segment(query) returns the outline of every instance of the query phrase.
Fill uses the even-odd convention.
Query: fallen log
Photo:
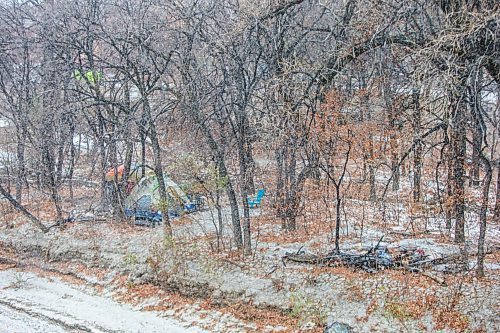
[[[342,265],[362,269],[366,271],[373,271],[381,269],[395,267],[394,263],[387,258],[372,254],[364,254],[360,255],[345,253],[333,253],[326,256],[320,256],[312,254],[293,254],[287,253],[282,259],[284,262],[291,261],[299,263],[329,265]]]
[[[411,265],[421,267],[429,267],[437,265],[448,264],[453,263],[457,263],[464,260],[464,253],[455,253],[449,255],[433,258],[425,259],[413,262]],[[485,250],[485,254],[491,254],[498,250],[497,248],[493,248],[486,251]],[[473,257],[477,256],[477,252],[467,252],[466,255],[468,257]]]
[[[284,261],[291,261],[300,263],[317,264],[321,262],[321,257],[318,256],[313,254],[302,254],[288,253],[281,259]]]
[[[425,272],[421,272],[421,274],[433,280],[439,284],[443,286],[446,286],[445,280],[434,274],[430,272],[424,271]]]
[[[431,233],[428,231],[414,232],[396,231],[390,231],[389,234],[392,235],[402,236],[406,238],[412,238]]]
[[[373,255],[356,255],[341,253],[337,254],[333,254],[323,257],[312,254],[288,254],[282,258],[285,261],[290,261],[299,263],[316,265],[320,264],[335,265],[343,265],[368,272],[374,272],[382,269],[399,268],[413,273],[417,273],[427,277],[439,284],[445,286],[446,284],[444,279],[430,272],[422,270],[424,268],[413,265],[406,265],[402,262],[388,262],[380,259]],[[427,259],[425,262],[429,262]]]
[[[408,267],[402,267],[402,269],[413,273],[417,273],[429,278],[434,281],[441,285],[446,286],[446,283],[444,279],[438,276],[437,275],[427,271],[425,271],[419,268],[412,267],[406,266]]]
[[[424,270],[438,265],[458,263],[463,262],[464,253],[455,253],[448,255],[435,258],[429,258],[422,249],[414,248],[410,249],[406,248],[400,248],[399,252],[389,254],[386,249],[380,250],[379,246],[383,238],[382,236],[375,247],[371,247],[366,253],[349,253],[337,251],[333,251],[324,256],[313,254],[307,254],[300,250],[295,253],[287,253],[281,260],[286,267],[286,261],[290,261],[305,264],[336,266],[345,266],[370,272],[386,269],[404,269],[410,272],[423,274],[442,285],[444,280],[431,273],[424,272]],[[486,254],[493,253],[498,248],[493,248],[486,252]],[[469,253],[468,256],[474,256],[478,253]]]

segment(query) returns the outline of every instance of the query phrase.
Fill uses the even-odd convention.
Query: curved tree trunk
[[[167,189],[165,183],[163,168],[162,164],[161,149],[159,142],[157,133],[156,126],[152,119],[149,102],[146,97],[144,100],[144,110],[146,117],[148,121],[149,129],[149,136],[151,140],[152,144],[154,165],[154,169],[155,173],[158,183],[161,203],[159,204],[163,207],[160,207],[163,213],[163,222],[165,231],[167,235],[172,236],[172,229],[169,218],[168,208],[168,198]]]
[[[246,149],[245,135],[241,135],[239,139],[238,145],[241,179],[241,195],[243,207],[243,242],[244,252],[247,254],[251,254],[251,232],[250,227],[251,223],[250,218],[250,213],[248,201],[248,196],[250,192],[254,182],[249,179],[253,179],[252,175],[249,169],[248,153]]]
[[[28,211],[27,211],[25,207],[19,203],[16,199],[12,197],[8,191],[6,191],[0,184],[0,194],[9,201],[14,208],[19,211],[28,218],[30,222],[40,229],[44,233],[48,232],[48,228],[37,218]]]
[[[476,273],[478,277],[484,277],[484,263],[485,251],[484,247],[486,231],[487,221],[487,215],[489,195],[489,188],[491,183],[492,177],[492,170],[491,163],[481,154],[477,157],[480,157],[483,164],[485,170],[485,174],[483,182],[482,199],[479,217],[480,219],[480,229],[478,243],[478,247],[477,266]]]
[[[213,155],[221,178],[226,179],[226,190],[230,204],[233,233],[234,242],[238,249],[243,249],[243,240],[238,203],[232,180],[230,179],[224,158],[223,147],[220,147],[216,140],[215,140],[207,123],[200,113],[200,111],[196,108],[191,108],[188,112],[188,114],[202,133]]]

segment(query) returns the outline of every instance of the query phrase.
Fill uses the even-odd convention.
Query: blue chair
[[[184,210],[189,213],[195,212],[196,211],[196,207],[195,203],[186,203],[188,204],[184,204]]]
[[[265,190],[263,189],[259,189],[256,196],[249,196],[247,197],[249,208],[252,208],[259,207],[261,203],[263,197],[265,193]]]

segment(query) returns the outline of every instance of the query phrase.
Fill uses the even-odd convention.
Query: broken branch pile
[[[385,248],[384,250],[369,251],[363,254],[340,252],[332,252],[324,256],[309,254],[298,253],[294,254],[287,253],[283,259],[294,262],[333,266],[346,266],[364,270],[368,272],[374,272],[383,269],[403,267],[411,271],[415,271],[419,269],[420,265],[429,263],[428,256],[424,255],[421,250],[415,249],[402,249],[398,254],[391,256]]]
[[[416,273],[421,273],[443,285],[444,280],[430,273],[424,271],[423,269],[432,268],[438,265],[451,264],[456,264],[464,267],[466,260],[463,253],[459,253],[433,258],[425,254],[425,250],[418,248],[407,248],[401,247],[390,251],[386,248],[380,246],[383,236],[379,241],[376,246],[372,247],[365,253],[353,253],[337,251],[333,251],[324,256],[312,254],[306,254],[300,250],[295,253],[287,253],[282,259],[284,264],[287,261],[310,264],[330,266],[345,266],[350,267],[368,272],[374,272],[385,269],[402,269]],[[447,268],[442,272],[450,272],[454,271]]]

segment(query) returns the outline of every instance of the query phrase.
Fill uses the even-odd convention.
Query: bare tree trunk
[[[292,146],[291,151],[289,155],[287,153],[287,158],[285,161],[287,181],[287,186],[285,189],[285,206],[286,212],[285,216],[286,220],[286,226],[287,230],[296,230],[296,220],[298,212],[296,202],[297,204],[298,187],[296,173],[296,155],[295,151],[297,143],[298,142],[294,134],[292,137]]]
[[[455,228],[455,243],[461,243],[465,242],[465,208],[464,177],[464,167],[466,150],[465,131],[465,110],[458,110],[457,107],[454,117],[452,127],[452,139],[451,141],[453,149],[453,180],[452,184],[454,203],[454,210],[456,223]]]
[[[276,157],[278,165],[277,200],[277,212],[282,222],[282,229],[290,231],[296,230],[297,226],[298,206],[298,202],[303,180],[301,180],[301,175],[297,176],[297,164],[295,151],[297,148],[297,139],[293,134],[283,146],[276,151]],[[306,170],[302,169],[301,174]]]
[[[276,194],[274,202],[274,206],[276,213],[277,217],[281,219],[281,226],[284,231],[286,228],[286,222],[284,218],[284,212],[283,214],[284,206],[284,190],[285,192],[284,178],[285,176],[283,171],[284,165],[284,148],[279,147],[275,151],[275,156],[277,168]]]
[[[368,173],[370,181],[370,201],[374,202],[377,201],[377,191],[375,185],[375,169],[372,163],[370,162],[368,165]],[[371,142],[370,146],[374,147],[373,146],[373,143]],[[372,152],[371,154],[373,154],[373,149]]]
[[[233,238],[238,249],[243,249],[243,241],[241,225],[238,204],[235,191],[227,169],[224,158],[224,154],[221,148],[212,135],[211,131],[207,124],[197,109],[193,109],[189,111],[189,115],[194,121],[205,137],[205,139],[213,154],[221,178],[225,179],[227,181],[226,186],[226,193],[227,193],[230,205],[233,230]]]
[[[479,218],[480,218],[480,229],[478,243],[478,247],[477,266],[476,273],[478,277],[484,277],[484,261],[485,253],[484,246],[486,231],[487,219],[487,215],[489,195],[489,188],[491,183],[492,177],[492,167],[490,162],[480,153],[480,158],[483,164],[485,170],[485,174],[483,182],[482,199]]]
[[[393,176],[392,181],[392,191],[398,191],[400,187],[400,177],[401,175],[399,159],[399,139],[397,134],[400,130],[398,122],[397,108],[400,108],[398,104],[394,103],[393,94],[391,90],[390,85],[383,85],[382,91],[385,101],[386,106],[388,110],[389,136],[389,143],[391,159],[391,172]]]
[[[497,164],[497,175],[496,194],[496,199],[494,211],[494,221],[500,221],[500,160]]]
[[[250,218],[250,214],[247,196],[248,195],[248,191],[244,190],[242,191],[243,211],[244,215],[243,224],[243,242],[244,252],[247,254],[251,254],[251,231],[250,227],[251,225]]]
[[[231,211],[231,215],[233,227],[233,237],[236,245],[238,249],[243,249],[243,240],[238,204],[232,182],[229,179],[229,175],[227,170],[222,156],[216,156],[219,171],[222,178],[228,179],[226,187],[226,190],[230,204]]]
[[[452,226],[452,220],[454,217],[454,209],[453,186],[453,170],[452,147],[450,142],[447,147],[445,155],[446,159],[445,163],[447,167],[447,174],[446,189],[445,204],[446,226],[448,233],[450,233]]]
[[[73,205],[74,197],[73,180],[74,172],[76,161],[77,156],[76,149],[75,145],[73,141],[73,138],[75,134],[74,126],[71,127],[70,134],[71,139],[70,144],[70,159],[69,164],[68,177],[70,196],[70,200]]]
[[[369,192],[369,200],[375,203],[376,199],[376,188],[375,169],[374,140],[374,135],[370,132],[368,136],[368,153],[365,157],[364,166],[368,168]],[[366,91],[361,98],[361,106],[362,112],[366,112],[365,116],[362,113],[360,121],[364,121],[366,115],[366,120],[370,122],[372,119],[372,111],[369,105],[369,96]],[[365,89],[367,88],[366,78],[362,75],[360,82],[360,88]]]
[[[472,155],[472,166],[469,179],[469,186],[475,186],[475,187],[479,186],[479,175],[481,159],[480,158],[480,148],[482,144],[482,140],[483,136],[482,133],[481,126],[475,126],[473,130],[472,146],[473,150]]]
[[[341,197],[340,192],[341,180],[339,183],[335,183],[336,197],[336,215],[335,236],[335,251],[340,252],[339,240],[340,238],[340,226],[341,220],[340,216],[341,202]]]
[[[146,116],[143,111],[141,118],[138,122],[140,140],[141,148],[141,178],[145,177],[146,171],[146,141],[148,133],[147,125]]]
[[[221,243],[223,240],[222,238],[223,234],[224,226],[223,222],[222,209],[220,202],[220,199],[221,193],[220,189],[217,189],[215,195],[216,193],[215,209],[216,207],[218,221],[217,240],[217,250],[220,251],[221,249]]]
[[[243,240],[238,203],[235,191],[225,163],[223,150],[215,140],[210,129],[197,109],[189,110],[189,114],[195,122],[205,137],[205,139],[213,154],[221,178],[225,179],[227,181],[226,186],[226,193],[227,193],[230,205],[233,231],[233,238],[238,249],[243,249]]]
[[[164,207],[161,207],[163,212],[163,222],[165,231],[167,235],[172,236],[172,228],[169,220],[168,205],[168,198],[167,189],[165,183],[161,154],[161,150],[156,129],[156,125],[152,119],[149,102],[146,97],[144,100],[144,111],[146,115],[148,121],[149,129],[149,136],[151,140],[153,153],[154,167],[155,174],[158,182],[160,197],[161,205]]]
[[[45,175],[48,179],[48,184],[50,191],[52,200],[56,209],[56,224],[63,224],[63,216],[61,204],[61,199],[58,192],[58,186],[55,173],[55,167],[54,162],[48,147],[43,149],[43,157],[45,169]]]
[[[395,143],[396,139],[394,135],[391,135],[391,151],[392,149],[391,156],[391,167],[393,176],[392,183],[392,190],[394,191],[398,191],[400,186],[400,169],[398,151],[398,146],[396,142]]]
[[[336,213],[335,236],[335,250],[337,253],[340,252],[340,248],[339,241],[340,237],[341,209],[341,204],[342,200],[341,193],[341,188],[347,170],[347,166],[349,161],[351,149],[351,142],[348,142],[348,149],[346,153],[341,175],[336,180],[334,172],[335,172],[330,165],[323,165],[322,168],[326,173],[328,177],[333,183],[335,188],[336,194]]]
[[[247,254],[251,254],[251,232],[250,227],[251,223],[250,218],[250,213],[248,201],[248,198],[250,186],[250,180],[251,175],[248,171],[248,161],[247,159],[248,155],[245,149],[245,141],[246,136],[242,134],[239,139],[238,149],[239,153],[240,165],[241,181],[241,192],[243,208],[243,242],[244,252]],[[243,127],[242,131],[246,130]]]
[[[392,163],[392,167],[394,175],[392,185],[392,190],[394,191],[398,191],[400,186],[400,169],[397,161],[398,160],[393,159]],[[395,157],[396,159],[398,158],[396,154]]]
[[[416,89],[414,89],[412,94],[413,100],[413,125],[413,139],[416,144],[414,149],[413,170],[413,200],[415,203],[420,202],[421,194],[421,186],[422,164],[422,153],[421,130],[421,117],[419,99],[419,91]]]
[[[244,252],[247,254],[251,254],[251,232],[250,225],[251,227],[250,211],[248,201],[248,195],[252,192],[254,192],[253,170],[252,147],[249,141],[249,136],[248,132],[250,127],[247,116],[244,109],[236,108],[235,113],[238,126],[234,128],[237,141],[238,152],[240,172],[242,202],[243,206],[243,242]]]
[[[56,114],[55,109],[58,98],[57,82],[55,80],[55,75],[56,71],[54,67],[55,51],[46,44],[43,47],[42,63],[44,64],[42,76],[44,81],[43,92],[40,110],[42,118],[39,129],[39,145],[42,156],[42,162],[45,178],[48,183],[52,201],[56,210],[56,223],[59,224],[63,223],[63,216],[59,191],[59,187],[61,175],[63,150],[63,142],[58,142],[55,130],[56,121]],[[42,28],[43,33],[50,33],[43,28]],[[49,3],[51,10],[53,4]],[[57,149],[57,156],[55,152]]]
[[[97,137],[97,143],[99,154],[100,169],[99,172],[100,178],[101,200],[101,204],[103,209],[109,209],[109,199],[108,195],[106,178],[107,166],[107,159],[105,139],[104,137],[105,131],[105,120],[102,114],[100,109],[97,109],[97,115],[98,121],[96,133]]]
[[[367,161],[368,168],[369,190],[369,200],[373,202],[377,201],[376,190],[375,165],[374,164],[375,160],[374,151],[374,138],[372,134],[371,133],[368,137],[369,142],[368,143],[369,150],[368,155],[368,163]],[[370,113],[372,112],[368,111],[369,119],[370,121],[371,117]]]
[[[28,211],[27,211],[25,207],[23,206],[14,198],[0,185],[0,194],[9,201],[14,208],[19,211],[23,214],[37,227],[44,233],[48,232],[48,228],[37,218]]]
[[[253,156],[253,152],[252,145],[248,138],[247,137],[247,142],[245,152],[246,150],[246,156],[245,156],[247,163],[247,172],[249,176],[247,180],[248,182],[248,187],[249,193],[253,194],[256,193],[255,185],[255,181],[253,176],[255,173],[255,162]]]
[[[133,155],[134,146],[132,138],[133,138],[131,127],[132,127],[131,100],[130,102],[130,89],[127,83],[124,87],[126,111],[126,118],[124,122],[122,130],[123,132],[123,140],[125,140],[125,147],[124,169],[122,179],[120,185],[120,190],[123,198],[127,195],[126,191],[127,191],[129,176],[131,171],[131,167]]]
[[[24,139],[19,131],[21,130],[17,128],[17,172],[15,193],[15,197],[18,202],[22,204],[22,188],[26,180],[25,163],[25,146]]]

